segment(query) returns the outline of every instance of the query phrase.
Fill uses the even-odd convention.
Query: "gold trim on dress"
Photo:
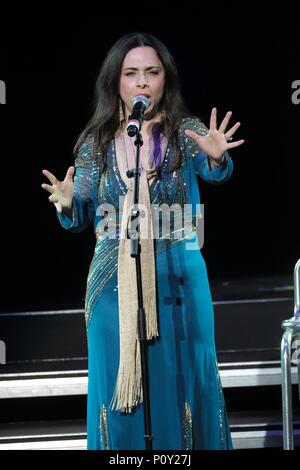
[[[183,419],[183,429],[184,445],[184,449],[187,450],[192,450],[193,448],[193,438],[192,419],[192,415],[190,406],[188,402],[185,402],[184,416]]]
[[[107,415],[106,406],[103,404],[100,410],[100,448],[103,450],[109,450],[108,426],[107,421]]]

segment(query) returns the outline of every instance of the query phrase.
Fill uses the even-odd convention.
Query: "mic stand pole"
[[[134,220],[139,217],[140,213],[138,206],[139,195],[140,159],[140,148],[143,144],[141,133],[138,131],[136,135],[135,146],[136,144],[136,166],[134,170],[127,171],[127,177],[134,177],[134,204],[131,213],[129,225],[129,232],[131,240],[131,257],[134,257],[136,262],[136,275],[138,302],[137,320],[138,322],[138,336],[140,344],[141,364],[144,410],[145,450],[152,450],[151,418],[150,411],[149,389],[148,370],[148,351],[146,323],[143,301],[141,267],[141,260],[140,255],[141,251],[140,236],[140,228],[138,223],[134,235],[131,227]]]

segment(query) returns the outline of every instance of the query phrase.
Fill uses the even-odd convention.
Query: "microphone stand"
[[[135,219],[139,217],[140,212],[138,206],[139,195],[140,159],[140,148],[143,144],[141,133],[138,130],[134,144],[136,147],[136,165],[135,169],[126,171],[129,178],[134,177],[134,204],[131,212],[129,226],[129,232],[131,240],[131,257],[134,257],[136,262],[136,275],[138,302],[137,320],[138,322],[138,336],[140,344],[141,364],[144,410],[145,450],[152,450],[151,418],[150,411],[149,389],[148,370],[148,350],[146,326],[145,312],[143,302],[141,264],[141,260],[140,255],[141,251],[140,236],[140,229],[138,224],[134,235],[132,238],[132,224]]]

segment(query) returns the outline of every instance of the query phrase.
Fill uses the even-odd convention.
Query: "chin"
[[[153,118],[157,113],[157,109],[152,107],[152,105],[150,105],[150,106],[146,111],[144,114],[144,118],[145,120],[149,120]]]

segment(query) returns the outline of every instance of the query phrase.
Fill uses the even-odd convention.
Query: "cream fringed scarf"
[[[135,258],[131,257],[131,240],[125,237],[133,201],[133,188],[134,178],[128,178],[126,174],[127,170],[135,168],[135,156],[136,148],[133,143],[135,139],[128,137],[126,130],[115,137],[116,155],[120,174],[128,189],[124,202],[122,216],[120,235],[118,261],[118,291],[119,313],[120,353],[119,369],[114,393],[110,408],[132,413],[132,408],[143,400],[141,373],[140,344],[138,337],[137,318],[137,311],[138,307],[137,298]],[[151,204],[149,190],[149,185],[157,173],[150,153],[148,158],[140,159],[141,172],[139,194],[139,208],[144,210],[146,216],[140,218],[141,268],[144,306],[146,321],[147,340],[152,339],[158,336],[158,329],[156,305],[156,288],[154,247]],[[163,156],[167,146],[167,140],[164,136],[160,142]]]

